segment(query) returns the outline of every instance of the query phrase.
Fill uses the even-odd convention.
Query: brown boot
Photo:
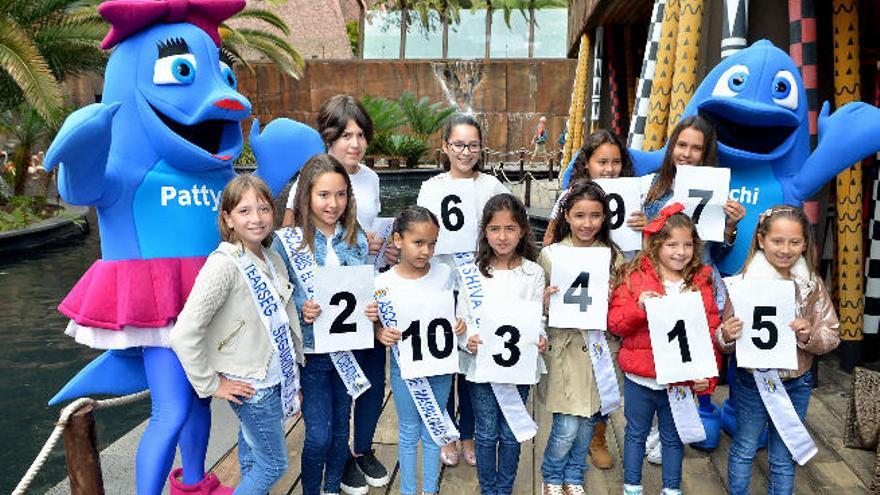
[[[610,469],[613,465],[613,460],[608,450],[605,436],[607,424],[607,422],[596,423],[594,427],[592,439],[589,450],[593,465],[601,469]]]

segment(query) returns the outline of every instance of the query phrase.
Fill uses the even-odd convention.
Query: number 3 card
[[[640,192],[642,179],[634,177],[603,179],[594,180],[605,192],[611,215],[610,222],[612,239],[622,251],[631,251],[640,250],[642,246],[642,233],[631,229],[626,223],[629,218],[631,212],[639,211],[641,207]]]
[[[364,313],[366,306],[373,301],[374,284],[373,279],[373,265],[360,265],[358,266],[326,267],[318,267],[315,279],[315,301],[321,308],[321,312],[313,326],[315,346],[315,352],[322,353],[372,348],[374,340],[373,324]]]
[[[401,377],[407,379],[455,373],[459,372],[459,360],[457,338],[454,333],[455,318],[453,293],[449,291],[445,292],[429,292],[407,293],[398,290],[392,297],[398,312],[398,325],[402,335],[398,346]]]
[[[700,238],[705,241],[724,241],[725,215],[723,208],[729,194],[730,180],[730,168],[703,166],[685,166],[681,165],[677,168],[672,202],[681,202],[685,207],[685,213],[692,218],[697,227]]]
[[[743,323],[742,335],[736,341],[737,366],[746,368],[798,369],[797,357],[796,334],[788,325],[795,319],[795,294],[793,282],[789,280],[768,280],[752,281],[738,280],[730,286],[729,293],[736,315]]]
[[[536,384],[538,351],[537,346],[541,327],[542,303],[535,301],[505,301],[487,298],[480,307],[483,313],[479,329],[479,335],[483,343],[479,346],[476,358],[475,381],[482,383]]]
[[[558,287],[559,291],[550,297],[549,318],[549,325],[558,328],[566,328],[596,330],[606,330],[607,323],[608,300],[611,252],[609,248],[601,247],[576,247],[553,245],[550,252],[552,266],[551,285]]]
[[[417,204],[430,210],[437,216],[440,223],[440,234],[435,250],[435,254],[447,254],[459,252],[470,252],[475,251],[478,231],[478,214],[476,210],[476,201],[474,181],[467,179],[460,180],[428,180],[423,182],[417,200]]]
[[[718,370],[702,299],[699,292],[689,292],[645,299],[645,303],[658,384],[666,384],[718,376]]]

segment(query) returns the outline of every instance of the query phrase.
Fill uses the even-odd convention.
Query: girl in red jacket
[[[643,249],[621,275],[610,299],[609,330],[623,339],[618,357],[620,367],[624,374],[624,404],[626,421],[624,452],[624,495],[638,495],[642,494],[641,477],[646,440],[656,411],[663,451],[662,474],[664,495],[680,494],[683,447],[674,422],[665,385],[658,385],[644,302],[647,298],[660,296],[674,292],[699,291],[702,297],[710,332],[714,332],[720,322],[717,306],[714,301],[712,270],[700,262],[702,245],[692,220],[682,213],[683,207],[679,202],[664,208],[644,230],[645,238]],[[699,394],[711,394],[715,385],[714,377],[692,381],[692,389]],[[716,362],[719,355],[715,348]]]

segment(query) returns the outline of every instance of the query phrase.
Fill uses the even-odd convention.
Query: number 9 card
[[[594,330],[605,330],[607,326],[608,299],[611,255],[609,247],[573,247],[556,244],[548,247],[552,264],[551,285],[558,287],[559,291],[551,296],[549,311],[549,325],[556,328],[564,328]]]

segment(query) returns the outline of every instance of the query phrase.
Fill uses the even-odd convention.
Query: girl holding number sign
[[[525,207],[516,196],[507,193],[493,196],[485,205],[481,219],[476,264],[482,277],[484,294],[491,294],[513,304],[517,301],[542,301],[545,285],[544,272],[535,262],[537,254]],[[483,342],[475,330],[469,334],[465,368],[476,420],[475,428],[477,471],[482,495],[512,494],[520,456],[520,444],[508,424],[490,383],[475,382],[476,362],[474,356]],[[459,308],[469,328],[476,329],[471,306],[466,300],[466,290],[459,293]],[[523,402],[527,401],[530,385],[517,385],[516,388]],[[538,346],[540,353],[546,348],[546,338],[541,335]],[[543,361],[539,356],[537,381],[544,370]]]
[[[170,334],[172,348],[177,354],[189,380],[199,397],[216,397],[227,400],[240,420],[238,452],[241,478],[236,494],[259,494],[268,492],[286,471],[288,458],[284,433],[284,418],[299,412],[299,379],[296,372],[297,360],[302,361],[301,341],[296,311],[291,297],[292,289],[282,259],[269,248],[273,226],[274,204],[270,190],[262,179],[251,175],[241,175],[229,182],[222,194],[219,224],[223,241],[198,274],[191,293]],[[182,490],[175,476],[171,478],[171,491]],[[210,491],[212,481],[203,481],[197,488]],[[221,487],[210,493],[233,493]]]
[[[306,428],[301,465],[303,493],[307,495],[318,495],[322,490],[327,493],[339,493],[344,468],[350,455],[348,445],[350,416],[352,400],[329,354],[314,353],[314,337],[312,325],[321,313],[321,307],[309,298],[308,277],[300,277],[304,273],[314,277],[316,266],[347,266],[368,264],[368,252],[366,236],[357,224],[355,203],[349,178],[343,166],[329,154],[320,154],[310,159],[301,170],[295,194],[295,203],[291,227],[278,231],[273,246],[285,261],[289,278],[294,281],[294,297],[300,316],[306,362],[301,368],[301,380],[304,399],[302,410]],[[371,302],[366,311],[368,318],[374,321],[378,320],[377,303]],[[290,246],[284,240],[291,232],[298,236],[298,246]],[[367,493],[364,486],[358,493]]]
[[[734,277],[733,282],[752,279],[781,279],[794,281],[797,318],[788,325],[795,332],[797,345],[797,370],[777,370],[778,375],[801,424],[805,418],[811,393],[813,377],[811,371],[813,356],[828,353],[839,345],[838,319],[828,292],[822,280],[814,270],[816,254],[807,217],[801,209],[789,206],[776,206],[761,214],[749,255],[744,265],[742,274]],[[737,393],[733,396],[737,430],[729,451],[728,468],[730,493],[734,495],[747,494],[751,475],[751,467],[757,450],[760,435],[769,422],[768,457],[770,467],[769,494],[788,494],[793,492],[795,472],[795,452],[791,452],[776,425],[777,419],[785,419],[770,413],[758,388],[756,377],[748,370],[737,368],[734,378]],[[725,353],[733,352],[736,340],[742,335],[743,321],[733,316],[726,319],[717,332],[716,339]],[[782,327],[773,331],[786,331]]]
[[[510,192],[494,176],[481,172],[482,131],[480,125],[471,115],[455,114],[448,119],[443,132],[440,162],[446,172],[432,177],[428,181],[472,180],[475,186],[476,212],[482,212],[484,206],[489,199],[498,194]],[[462,375],[456,374],[448,402],[448,412],[455,421],[456,394],[458,398],[458,421],[457,426],[461,435],[462,448],[466,462],[472,466],[476,464],[476,457],[474,443],[474,416],[467,382]],[[444,464],[452,466],[458,464],[459,450],[454,442],[442,448],[441,457]],[[455,266],[452,254],[438,254],[435,260],[446,265],[454,272]],[[458,278],[453,276],[453,288],[458,291]],[[461,217],[461,210],[452,211],[450,207],[450,214],[456,213]],[[450,219],[439,219],[445,223]]]
[[[392,300],[395,293],[406,292],[410,293],[451,291],[451,274],[448,266],[440,263],[431,263],[439,232],[439,224],[435,215],[425,208],[412,205],[399,214],[394,223],[392,239],[400,254],[400,262],[375,278],[376,291],[387,291]],[[397,415],[399,432],[398,455],[400,470],[400,492],[405,495],[415,494],[417,490],[417,451],[420,437],[422,441],[422,485],[424,494],[437,494],[439,489],[440,446],[435,443],[422,419],[409,389],[402,378],[397,358],[392,354],[390,378]],[[427,377],[428,381],[438,404],[445,404],[449,396],[453,374]],[[389,348],[398,343],[402,338],[401,329],[379,326],[376,331],[376,339]],[[467,330],[464,322],[459,318],[454,327],[455,335],[461,335]]]
[[[680,494],[683,448],[673,417],[666,386],[658,384],[645,306],[646,299],[676,292],[699,291],[710,331],[714,331],[720,323],[718,309],[714,299],[712,269],[700,263],[702,246],[694,224],[689,217],[681,213],[684,208],[679,202],[662,209],[644,231],[646,236],[642,250],[621,274],[610,300],[608,317],[609,331],[623,338],[618,358],[620,367],[624,374],[624,399],[626,423],[624,450],[624,495],[638,495],[642,494],[641,479],[646,440],[656,411],[663,454],[662,465],[663,495]],[[693,380],[692,388],[697,394],[710,395],[715,387],[716,378]],[[715,360],[720,355],[715,348]]]
[[[578,330],[549,327],[548,332],[548,350],[546,357],[548,376],[539,389],[549,412],[553,413],[553,421],[541,468],[544,494],[553,495],[584,494],[584,474],[587,468],[586,458],[593,436],[601,428],[603,436],[605,423],[600,412],[600,398],[588,346],[583,333]],[[611,268],[614,272],[625,261],[610,237],[610,212],[604,193],[600,187],[592,181],[582,179],[574,182],[560,207],[561,217],[553,230],[550,244],[542,249],[538,262],[546,274],[545,279],[549,283],[553,268],[550,253],[555,245],[582,247],[607,247],[611,249]],[[560,290],[552,285],[544,293],[544,304],[548,307],[550,295]]]

